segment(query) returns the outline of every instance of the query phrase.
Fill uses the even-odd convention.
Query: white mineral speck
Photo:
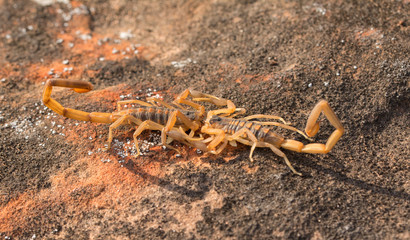
[[[309,88],[312,87],[312,83],[309,83],[308,86]]]
[[[126,40],[131,38],[135,36],[130,32],[132,31],[127,31],[129,32],[120,32],[119,36],[121,39],[125,39]]]
[[[92,39],[92,36],[89,34],[83,34],[79,35],[80,38],[85,41],[88,40]]]
[[[69,64],[69,60],[66,59],[65,61],[64,59],[62,63],[65,65],[68,65]]]

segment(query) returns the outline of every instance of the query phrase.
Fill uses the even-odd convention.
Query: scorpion
[[[334,147],[344,133],[343,125],[326,100],[322,100],[317,103],[311,112],[305,128],[305,133],[293,127],[280,116],[257,114],[238,119],[233,118],[247,111],[242,108],[238,108],[229,100],[189,89],[182,92],[173,103],[177,108],[159,99],[147,98],[147,102],[136,100],[128,100],[116,102],[118,110],[112,113],[92,112],[90,113],[64,107],[51,97],[52,87],[56,86],[70,88],[79,93],[84,93],[92,90],[92,84],[81,80],[71,81],[60,79],[49,79],[46,84],[43,94],[43,103],[49,108],[59,114],[72,119],[102,123],[110,123],[108,141],[108,150],[113,138],[113,130],[122,125],[133,125],[137,126],[133,136],[138,156],[140,153],[137,138],[143,130],[161,130],[161,141],[163,145],[178,152],[178,150],[168,144],[167,135],[171,140],[176,140],[188,145],[213,154],[219,154],[225,149],[228,143],[233,146],[237,146],[236,142],[251,146],[249,157],[253,162],[253,154],[256,147],[267,147],[283,159],[292,172],[298,175],[303,175],[296,171],[286,156],[279,148],[305,153],[319,153],[326,154]],[[319,130],[319,117],[322,112],[332,125],[336,128],[325,144],[319,143],[312,143],[305,145],[299,141],[287,139],[274,131],[270,126],[278,126],[298,133],[307,139],[312,140],[311,137],[315,136]],[[209,102],[217,106],[226,106],[223,108],[206,112],[204,107],[192,101]],[[270,122],[250,121],[254,119],[261,119],[261,118],[278,120],[282,122]],[[137,103],[138,107],[127,109],[122,109],[122,105]],[[190,106],[196,110],[188,110],[179,104]],[[199,130],[199,137],[195,137],[195,133]],[[187,100],[189,95],[193,100]],[[190,130],[189,135],[185,133]]]
[[[172,134],[180,140],[185,139],[191,142],[202,142],[202,144],[196,144],[197,147],[204,148],[203,144],[209,143],[205,149],[200,149],[215,154],[219,154],[226,147],[228,143],[233,146],[237,146],[236,142],[251,146],[249,157],[251,162],[253,153],[256,147],[265,147],[269,148],[276,154],[284,159],[288,167],[297,175],[303,175],[296,171],[284,153],[278,148],[282,148],[297,152],[326,154],[332,149],[344,133],[344,128],[340,121],[326,100],[321,100],[315,105],[308,118],[305,130],[306,134],[299,130],[293,127],[281,117],[273,115],[263,115],[261,114],[253,115],[240,119],[235,119],[230,116],[232,109],[222,109],[214,111],[209,111],[204,124],[201,129],[201,133],[209,135],[208,139],[198,138],[193,138],[180,131]],[[285,138],[273,130],[269,125],[280,127],[297,132],[307,139],[312,141],[311,137],[315,136],[319,130],[319,117],[322,111],[325,116],[336,129],[330,136],[325,144],[319,143],[310,143],[306,145],[299,141]],[[249,121],[257,118],[274,119],[284,123],[272,122]],[[217,116],[224,112],[224,116]]]
[[[180,131],[184,131],[191,130],[188,138],[193,136],[198,129],[202,126],[205,116],[205,111],[204,107],[187,99],[189,95],[196,101],[210,102],[218,106],[226,105],[228,107],[222,111],[228,114],[233,114],[234,112],[243,113],[244,109],[237,110],[234,104],[229,100],[217,97],[190,89],[183,91],[173,102],[178,108],[174,107],[167,103],[159,99],[153,98],[147,98],[147,102],[136,100],[126,100],[117,102],[117,111],[111,113],[97,112],[91,112],[91,113],[64,107],[51,97],[52,90],[54,86],[69,88],[78,93],[84,93],[92,90],[93,87],[91,83],[79,80],[70,81],[63,79],[51,79],[46,82],[42,97],[44,105],[59,114],[65,117],[77,120],[94,122],[99,123],[110,123],[107,145],[109,150],[113,139],[113,130],[122,125],[132,125],[137,126],[136,130],[133,135],[134,142],[137,150],[137,155],[141,155],[140,154],[137,138],[144,130],[157,130],[161,131],[161,139],[162,145],[181,153],[176,149],[168,144],[167,135],[173,140],[178,140],[188,145],[204,150],[206,149],[206,144],[196,141],[192,142],[187,139],[185,135],[181,135]],[[123,106],[128,104],[132,105],[135,104],[139,106],[122,110]],[[188,110],[179,104],[184,104],[190,106],[196,110]],[[219,115],[220,111],[215,110]]]

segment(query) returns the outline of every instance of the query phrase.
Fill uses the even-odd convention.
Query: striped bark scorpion
[[[194,147],[204,150],[206,149],[206,144],[198,141],[189,141],[186,137],[191,138],[195,133],[203,124],[205,117],[205,111],[204,107],[187,99],[188,95],[197,101],[209,102],[219,106],[228,106],[223,112],[232,113],[237,110],[233,103],[228,100],[188,89],[181,93],[172,103],[178,107],[174,107],[167,103],[159,99],[153,98],[147,98],[147,102],[136,100],[117,101],[117,111],[112,113],[92,112],[91,113],[64,107],[59,103],[55,99],[51,98],[52,88],[56,86],[61,87],[70,88],[76,92],[83,93],[91,91],[93,87],[91,83],[79,80],[71,81],[60,79],[51,79],[46,82],[42,98],[44,105],[62,116],[73,119],[84,121],[89,121],[99,123],[110,123],[108,138],[108,150],[111,146],[113,138],[113,130],[122,125],[132,125],[136,126],[136,130],[133,135],[134,140],[137,151],[137,155],[140,155],[137,138],[144,130],[157,130],[161,131],[161,141],[163,145],[180,153],[179,150],[169,145],[170,141],[177,140]],[[184,104],[190,106],[196,110],[188,110],[179,104]],[[123,105],[134,105],[138,105],[132,108],[122,109]],[[180,133],[191,129],[189,136]],[[167,142],[167,136],[171,137]]]
[[[174,133],[180,139],[185,139],[190,142],[199,141],[203,143],[208,143],[206,149],[200,149],[215,154],[219,154],[229,143],[233,146],[236,146],[236,142],[251,146],[249,157],[253,162],[253,153],[256,147],[268,147],[276,154],[284,159],[288,167],[297,175],[303,175],[294,169],[287,157],[279,148],[282,148],[297,152],[308,153],[317,153],[326,154],[333,148],[343,134],[344,129],[340,121],[326,100],[321,100],[315,106],[311,112],[307,122],[305,130],[306,134],[299,130],[293,127],[282,118],[278,116],[270,115],[253,115],[240,119],[233,119],[230,115],[235,109],[222,109],[214,111],[209,111],[204,124],[201,129],[201,133],[210,136],[206,139],[200,138],[193,138],[185,134],[181,131]],[[306,138],[312,141],[311,137],[315,136],[319,130],[319,123],[318,119],[322,111],[325,116],[336,129],[327,140],[326,144],[318,143],[312,143],[305,145],[302,142],[285,138],[273,130],[270,126],[276,126],[297,132]],[[274,122],[249,121],[252,119],[274,119],[284,123]],[[223,112],[225,116],[218,116]],[[197,144],[198,148],[204,145]]]

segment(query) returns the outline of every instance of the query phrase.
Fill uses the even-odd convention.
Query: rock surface
[[[244,0],[232,1],[96,1],[49,1],[45,4],[22,0],[0,0],[0,238],[5,239],[262,239],[280,238],[295,239],[410,239],[409,204],[410,200],[409,165],[409,71],[409,1],[271,1]],[[133,158],[133,129],[125,127],[116,131],[113,150],[102,152],[108,131],[108,125],[75,121],[55,114],[42,104],[41,97],[44,82],[51,77],[86,80],[94,84],[94,91],[82,94],[56,88],[52,96],[65,106],[86,111],[113,112],[117,101],[155,96],[170,100],[188,87],[232,100],[237,106],[247,108],[247,114],[277,114],[303,129],[313,105],[321,99],[327,99],[345,126],[346,133],[328,155],[302,154],[284,151],[296,169],[304,173],[302,177],[292,174],[282,159],[267,149],[256,149],[253,162],[249,162],[249,146],[229,147],[219,155],[204,154],[178,143],[172,144],[182,151],[182,156],[159,146],[159,133],[146,131],[140,136],[140,143],[145,155]],[[325,119],[315,142],[324,142],[333,130]],[[297,135],[283,131],[287,137],[305,141]]]

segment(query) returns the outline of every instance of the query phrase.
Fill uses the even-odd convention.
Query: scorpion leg
[[[178,117],[184,125],[190,129],[191,129],[191,132],[195,132],[199,127],[200,126],[196,123],[192,121],[181,112],[178,110],[176,110],[172,112],[164,129],[166,133],[167,132],[170,131],[175,125]]]
[[[161,134],[162,144],[165,146],[175,150],[180,154],[179,150],[176,149],[166,143],[166,137],[169,131],[171,131],[174,127],[178,117],[184,125],[191,129],[191,133],[194,133],[199,127],[200,126],[196,123],[191,121],[191,120],[178,110],[174,110],[171,114],[166,125],[161,130]]]
[[[246,145],[253,146],[251,147],[251,151],[248,157],[252,160],[250,161],[253,162],[253,157],[252,159],[253,151],[254,151],[256,147],[267,147],[271,149],[275,154],[284,159],[286,164],[292,171],[294,173],[301,176],[302,174],[296,171],[293,167],[289,160],[283,152],[273,145],[269,143],[265,142],[257,141],[256,137],[253,134],[249,129],[243,128],[231,136],[230,138],[239,142]],[[247,135],[251,140],[251,141],[244,139],[240,136],[244,133],[248,134]],[[244,130],[242,134],[236,134],[243,130]]]
[[[154,122],[150,120],[146,120],[139,124],[138,128],[136,130],[133,135],[134,141],[137,151],[137,156],[141,155],[140,154],[140,151],[137,138],[144,130],[157,130],[162,131],[164,127],[160,124]],[[175,149],[172,147],[168,146],[168,144],[164,143],[166,144],[162,143],[166,146],[179,152],[179,151]]]
[[[263,125],[269,125],[281,127],[289,130],[294,131],[300,134],[305,138],[311,141],[312,141],[312,138],[308,137],[305,133],[298,129],[297,129],[294,127],[287,125],[275,122],[266,122],[254,121],[252,122],[257,123]]]
[[[240,142],[241,142],[242,136],[245,135],[250,139],[253,144],[251,144],[251,149],[249,157],[252,163],[254,161],[252,156],[255,149],[256,145],[258,141],[255,135],[247,128],[243,128],[241,129],[229,137],[228,138],[229,141],[236,140],[237,140]]]
[[[248,121],[248,120],[257,118],[274,119],[279,120],[285,124],[288,125],[290,125],[290,123],[285,121],[284,119],[278,116],[272,115],[265,115],[261,114],[257,114],[255,115],[251,115],[244,118],[244,119]]]
[[[246,113],[246,109],[242,108],[236,108],[234,112],[237,112],[235,113],[229,113],[221,114],[221,117],[228,117],[232,118],[238,115],[242,115],[242,114]]]
[[[133,103],[143,106],[152,107],[153,105],[149,103],[143,101],[137,100],[125,100],[123,101],[118,101],[117,104],[117,108],[118,110],[122,110],[121,107],[122,105],[131,104],[135,104]]]
[[[109,132],[108,141],[107,140],[108,145],[107,149],[109,149],[111,148],[112,138],[113,140],[113,135],[112,133],[114,129],[122,125],[123,125],[124,122],[129,121],[127,122],[132,122],[138,125],[139,124],[142,122],[140,121],[134,117],[130,115],[124,115],[118,119],[112,124],[111,124],[109,128]]]
[[[227,105],[227,99],[221,98],[208,94],[200,92],[195,90],[189,89],[185,90],[188,91],[190,96],[192,97],[193,101],[202,101],[211,103],[218,106],[223,106]]]
[[[148,100],[147,101],[154,104],[154,106],[157,102],[158,103],[165,107],[169,109],[175,109],[175,107],[174,107],[162,100],[157,98],[151,97],[146,99]]]
[[[191,146],[201,150],[202,151],[206,152],[207,151],[207,147],[205,143],[199,140],[202,140],[202,138],[197,139],[193,139],[191,138],[181,129],[176,130],[175,128],[167,133],[169,137],[173,139],[183,143],[189,146]]]
[[[187,89],[181,93],[173,102],[176,105],[182,109],[185,110],[187,109],[183,107],[180,104],[180,103],[188,105],[201,112],[201,114],[204,114],[205,110],[204,107],[198,104],[186,99],[188,96],[192,96],[191,90]]]
[[[207,147],[209,151],[215,151],[214,149],[223,141],[225,140],[226,135],[224,131],[225,130],[212,128],[207,124],[206,124],[201,128],[201,132],[207,134],[212,135],[213,137],[212,141],[208,144],[208,147]]]
[[[258,142],[257,145],[257,147],[268,147],[277,155],[283,158],[285,161],[287,165],[292,171],[294,173],[301,176],[303,175],[301,173],[296,171],[293,167],[285,154],[279,149],[273,145],[269,143],[263,142]]]

